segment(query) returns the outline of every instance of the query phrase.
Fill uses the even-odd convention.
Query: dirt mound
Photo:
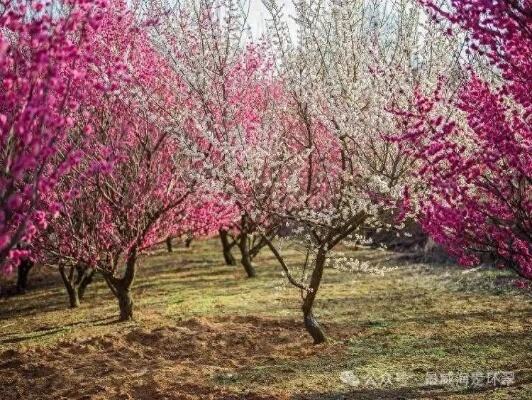
[[[217,377],[239,373],[254,365],[297,357],[310,357],[318,354],[318,348],[309,345],[309,340],[296,321],[233,316],[214,319],[196,318],[180,322],[176,325],[150,329],[135,327],[120,334],[113,334],[81,340],[65,340],[52,347],[43,347],[25,351],[9,350],[0,355],[0,398],[4,400],[19,399],[254,399],[281,399],[286,397],[281,394],[236,393],[224,384],[216,381]],[[328,349],[321,347],[321,354]]]

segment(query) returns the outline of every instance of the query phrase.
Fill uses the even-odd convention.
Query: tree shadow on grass
[[[80,326],[101,326],[114,324],[118,321],[116,316],[112,316],[110,317],[106,317],[90,320],[84,320],[67,324],[61,324],[57,327],[46,327],[34,330],[33,332],[28,333],[12,334],[0,335],[0,345],[19,343],[31,339],[40,338],[48,336]],[[41,330],[43,333],[34,334],[35,330]]]
[[[16,317],[25,317],[33,315],[56,311],[69,308],[68,307],[66,299],[63,298],[55,300],[48,300],[38,305],[33,302],[29,302],[29,305],[24,307],[11,308],[7,308],[0,311],[0,320],[5,319]]]
[[[153,288],[155,290],[175,290],[177,285],[184,287],[188,290],[192,290],[196,289],[201,290],[212,290],[213,286],[220,288],[223,287],[227,288],[238,287],[242,282],[241,280],[233,279],[224,279],[222,280],[210,277],[199,277],[204,275],[198,275],[198,278],[186,279],[178,278],[165,280],[162,282],[158,280],[145,281],[134,286],[134,290],[144,290]]]

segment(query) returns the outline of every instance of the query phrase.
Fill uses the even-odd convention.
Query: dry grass
[[[415,264],[383,252],[359,251],[358,256],[385,267],[398,265],[399,269],[380,275],[356,274],[328,270],[315,309],[330,338],[327,344],[314,347],[302,328],[298,292],[286,286],[271,255],[266,252],[257,259],[258,279],[246,279],[241,267],[224,267],[217,241],[194,242],[192,249],[181,249],[171,254],[159,250],[143,258],[140,274],[135,284],[136,322],[116,324],[117,305],[101,279],[88,288],[85,301],[77,311],[66,309],[66,296],[55,271],[33,271],[30,282],[34,287],[28,294],[0,300],[0,399],[379,399],[383,398],[450,399],[532,399],[532,371],[530,339],[532,316],[530,294],[512,289],[509,276],[499,271],[477,271],[465,274],[455,266]],[[514,371],[516,381],[509,386],[466,387],[453,385],[431,386],[424,384],[428,372],[469,372]],[[357,388],[346,386],[340,378],[341,371],[351,371],[364,380]],[[383,385],[366,381],[367,377],[390,377],[403,373],[401,381]],[[300,256],[294,251],[288,254],[295,264]]]

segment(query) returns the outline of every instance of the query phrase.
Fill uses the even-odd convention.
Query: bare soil
[[[0,400],[40,399],[402,399],[532,399],[532,371],[531,354],[532,311],[530,291],[513,287],[513,276],[501,271],[464,271],[454,265],[427,265],[406,261],[397,255],[367,250],[358,251],[356,256],[391,270],[381,275],[355,274],[328,269],[315,311],[330,338],[326,344],[314,346],[302,327],[298,292],[285,285],[273,258],[266,251],[257,261],[258,279],[245,279],[242,267],[223,267],[221,252],[216,241],[194,242],[191,250],[182,249],[169,255],[160,249],[143,258],[140,276],[135,284],[136,321],[125,323],[116,323],[116,304],[101,279],[87,289],[87,297],[79,309],[70,310],[57,271],[41,268],[31,272],[29,293],[0,300]],[[446,373],[451,371],[469,374],[476,372],[511,371],[516,379],[508,385],[457,386],[452,384],[428,385],[426,379],[428,373]],[[356,387],[348,385],[340,378],[346,370],[360,377],[382,377],[405,373],[408,379],[389,385],[362,380]],[[290,256],[294,266],[301,258],[295,250]]]

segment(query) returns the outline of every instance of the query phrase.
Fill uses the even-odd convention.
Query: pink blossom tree
[[[154,37],[162,53],[167,55],[170,65],[185,82],[191,101],[186,128],[195,139],[189,146],[206,157],[208,165],[204,179],[211,183],[214,192],[224,197],[235,211],[230,224],[219,224],[226,262],[235,262],[229,248],[237,246],[241,256],[241,262],[249,278],[257,275],[252,260],[266,244],[263,235],[272,237],[274,229],[270,224],[273,220],[264,215],[251,217],[250,213],[258,211],[256,200],[260,197],[265,207],[268,202],[279,201],[287,197],[286,190],[280,185],[271,185],[272,175],[289,166],[281,163],[271,151],[275,151],[277,142],[292,139],[282,137],[283,132],[276,124],[277,115],[272,104],[283,97],[281,84],[274,76],[272,52],[266,42],[255,42],[246,34],[246,27],[236,2],[203,0],[199,2],[181,2],[178,7],[155,1],[150,3],[150,12],[164,16],[154,30]]]
[[[448,8],[443,8],[431,1],[422,1],[432,12],[434,18],[445,21],[450,34],[463,29],[467,35],[470,61],[466,66],[469,71],[469,80],[461,88],[456,99],[448,99],[443,88],[448,79],[443,77],[440,87],[432,94],[423,94],[423,88],[417,92],[412,110],[403,114],[409,132],[403,137],[412,147],[412,151],[420,165],[419,176],[427,185],[420,191],[421,203],[420,212],[424,229],[463,264],[469,266],[479,264],[486,256],[495,258],[500,265],[511,268],[524,278],[532,279],[532,134],[530,116],[532,112],[531,90],[532,56],[532,10],[530,1],[472,1],[451,1]]]
[[[88,75],[88,71],[98,67],[98,60],[92,57],[89,47],[89,38],[98,30],[107,6],[107,1],[68,0],[62,3],[38,1],[16,1],[8,0],[0,3],[0,216],[0,268],[8,272],[23,258],[28,256],[28,248],[18,244],[30,242],[37,232],[42,231],[57,208],[57,204],[48,204],[44,208],[41,200],[52,192],[60,179],[79,159],[80,154],[74,146],[58,147],[74,124],[72,114],[77,112],[85,95],[93,89],[103,95],[108,88],[96,75]]]
[[[237,212],[236,207],[224,196],[203,190],[203,193],[199,192],[194,194],[194,202],[190,204],[187,210],[187,216],[183,223],[176,227],[177,229],[173,234],[166,239],[166,243],[168,252],[172,252],[171,237],[185,237],[185,246],[188,247],[193,238],[210,238],[219,234],[219,232],[227,230],[232,224]]]
[[[139,254],[146,249],[180,230],[192,202],[189,197],[196,185],[195,171],[202,164],[186,154],[179,139],[170,133],[166,108],[177,109],[180,98],[179,79],[170,79],[171,87],[162,77],[169,78],[172,73],[149,41],[144,28],[146,24],[139,22],[131,11],[119,4],[117,12],[107,14],[104,19],[104,29],[92,38],[91,49],[93,56],[105,60],[103,70],[116,70],[116,62],[120,64],[121,80],[107,95],[90,97],[77,115],[76,124],[66,140],[82,147],[83,155],[78,165],[61,179],[50,201],[59,204],[58,215],[51,223],[36,245],[42,262],[59,265],[66,284],[72,283],[73,269],[81,267],[93,269],[101,273],[118,301],[121,320],[133,319],[133,303],[131,288],[136,274]],[[89,137],[80,146],[79,139],[81,135]]]

